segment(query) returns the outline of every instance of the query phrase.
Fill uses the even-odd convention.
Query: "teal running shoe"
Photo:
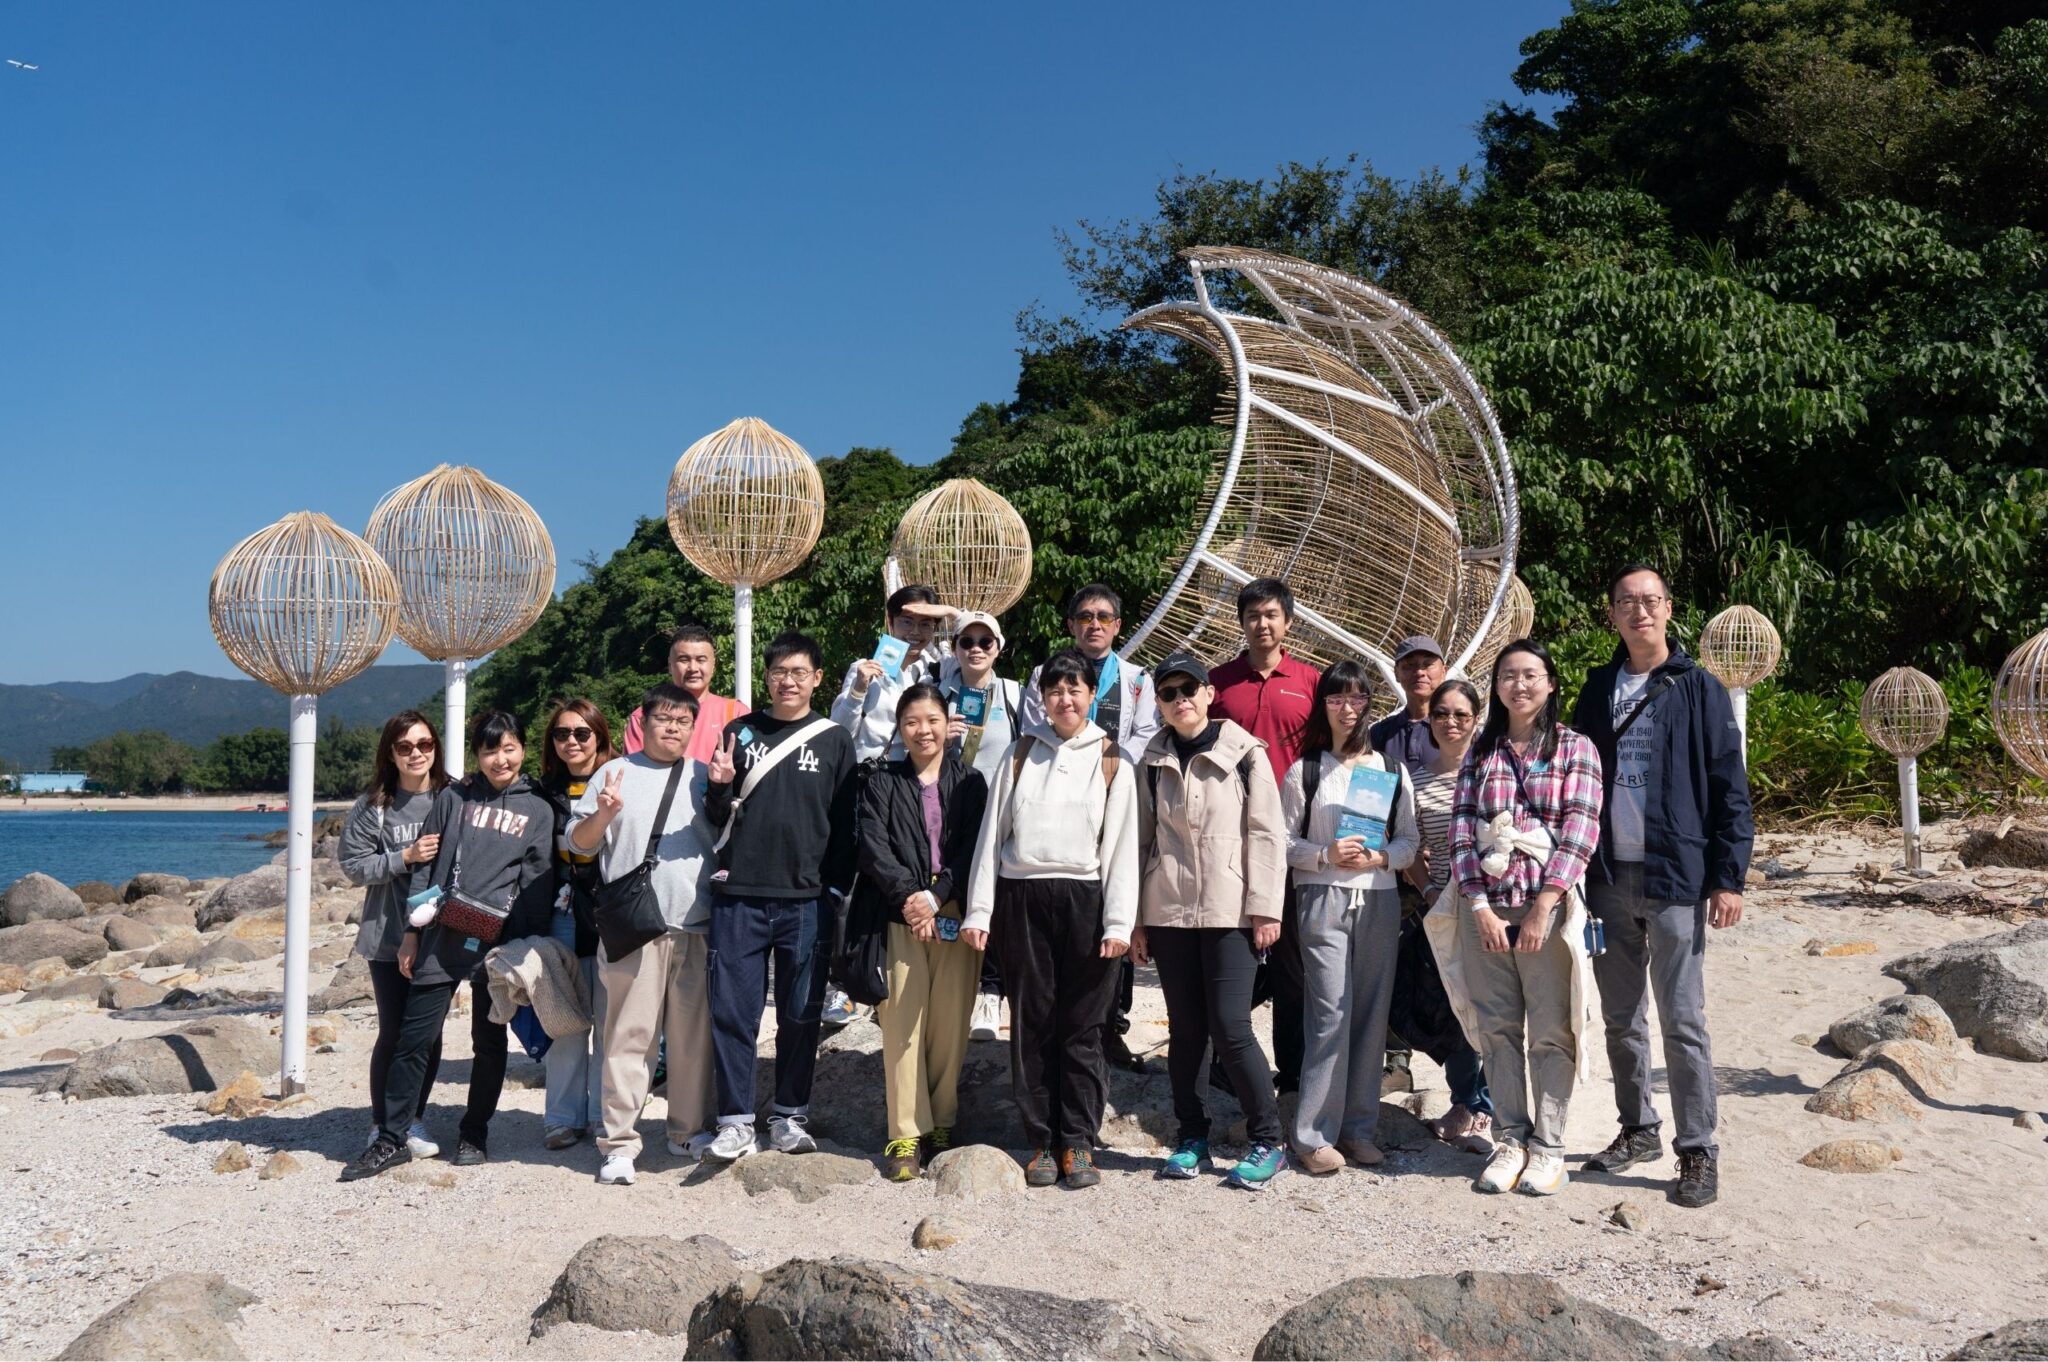
[[[1160,1180],[1188,1180],[1198,1177],[1201,1166],[1209,1160],[1209,1146],[1206,1139],[1190,1138],[1180,1141],[1173,1153],[1169,1155],[1156,1175]]]
[[[1288,1166],[1284,1147],[1255,1142],[1243,1159],[1239,1160],[1225,1180],[1227,1185],[1248,1190],[1261,1190]]]

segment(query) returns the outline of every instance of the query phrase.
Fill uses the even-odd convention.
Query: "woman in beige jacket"
[[[1279,935],[1287,842],[1276,781],[1262,742],[1231,721],[1209,717],[1214,694],[1204,663],[1188,654],[1174,654],[1153,673],[1164,723],[1145,750],[1139,773],[1140,833],[1143,866],[1133,953],[1138,962],[1156,964],[1167,1005],[1169,1029],[1168,1064],[1180,1133],[1176,1148],[1158,1173],[1162,1179],[1193,1179],[1207,1160],[1209,1122],[1201,1100],[1202,1055],[1213,1046],[1246,1115],[1250,1150],[1226,1179],[1229,1185],[1257,1190],[1287,1166],[1271,1071],[1252,1031],[1250,1011],[1259,958]]]

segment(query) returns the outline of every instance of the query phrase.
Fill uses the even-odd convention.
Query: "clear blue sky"
[[[1511,97],[1517,42],[1564,10],[1562,0],[1306,5],[721,6],[518,3],[99,5],[21,0],[0,9],[0,56],[40,64],[33,73],[0,66],[0,447],[10,588],[0,595],[0,683],[111,678],[140,670],[234,674],[205,623],[206,579],[231,543],[290,510],[319,508],[359,533],[380,494],[440,461],[472,463],[531,500],[552,530],[566,587],[580,557],[617,548],[637,515],[659,513],[668,470],[687,443],[740,414],[761,415],[821,456],[885,445],[913,463],[939,457],[974,404],[1012,395],[1018,310],[1075,308],[1052,235],[1078,220],[1142,216],[1175,168],[1247,176],[1356,151],[1397,177],[1474,158],[1473,126],[1490,100]]]

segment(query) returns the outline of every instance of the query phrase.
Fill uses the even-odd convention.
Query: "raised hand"
[[[608,774],[596,800],[598,814],[608,819],[615,816],[622,811],[624,804],[621,788],[623,771],[615,766]]]
[[[856,674],[853,686],[855,694],[865,694],[872,684],[884,676],[884,670],[881,664],[873,659],[861,659],[856,665]]]
[[[736,777],[734,750],[736,735],[728,733],[723,738],[713,754],[708,766],[708,780],[711,785],[730,785]]]

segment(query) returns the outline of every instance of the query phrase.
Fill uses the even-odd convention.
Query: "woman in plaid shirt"
[[[1460,913],[1460,967],[1480,1025],[1477,1039],[1496,1108],[1498,1146],[1475,1186],[1482,1192],[1555,1193],[1567,1183],[1562,1154],[1567,1109],[1576,1077],[1579,1040],[1574,1020],[1575,944],[1557,930],[1599,839],[1602,783],[1598,754],[1590,740],[1559,723],[1558,673],[1546,649],[1531,640],[1516,640],[1501,653],[1495,665],[1493,704],[1458,778],[1450,834],[1454,873],[1466,910]]]

